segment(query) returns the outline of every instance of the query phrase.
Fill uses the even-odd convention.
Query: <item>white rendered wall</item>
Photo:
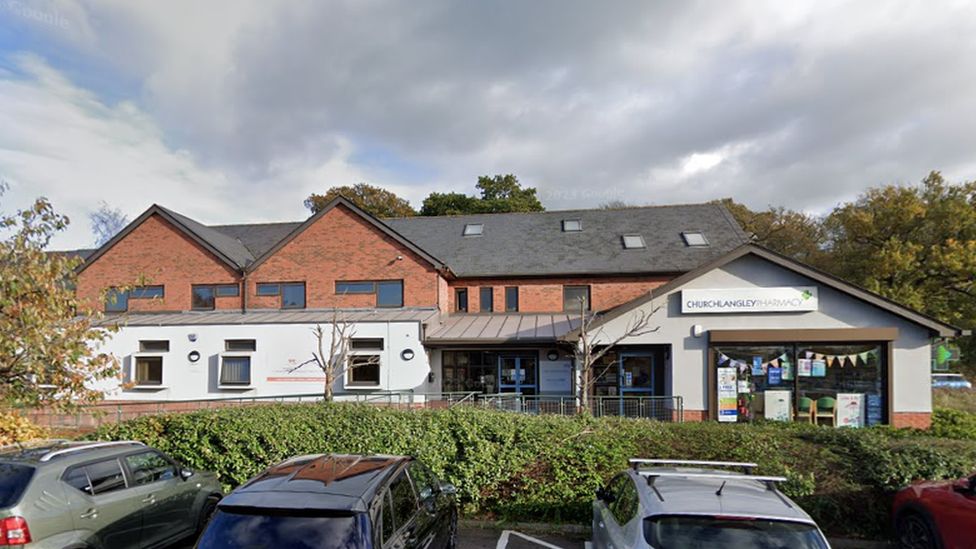
[[[276,379],[295,377],[324,377],[320,369],[310,364],[296,371],[288,372],[312,357],[318,343],[313,333],[314,324],[267,324],[261,325],[149,326],[125,326],[98,350],[112,353],[120,359],[126,379],[130,379],[135,356],[141,354],[163,356],[163,389],[122,389],[120,381],[99,383],[108,400],[178,400],[322,393],[325,385],[320,381],[281,381]],[[380,387],[373,389],[344,389],[342,380],[334,385],[336,393],[367,393],[371,391],[414,391],[421,393],[433,391],[427,380],[430,370],[424,349],[419,340],[419,324],[415,322],[387,323],[356,323],[354,338],[384,338],[384,350],[377,353],[381,356]],[[251,354],[251,389],[223,389],[219,387],[218,369],[219,357],[224,354]],[[225,353],[225,339],[256,339],[256,351],[252,353]],[[139,353],[139,340],[168,340],[170,347],[167,353]],[[407,362],[401,358],[401,352],[408,348],[414,351],[414,358]],[[195,350],[202,356],[197,363],[191,363],[187,356]],[[328,336],[330,330],[327,324],[322,326]],[[327,338],[323,345],[328,353]]]
[[[686,410],[704,410],[707,406],[707,335],[692,337],[692,326],[701,325],[705,330],[870,328],[893,327],[899,329],[899,339],[893,343],[893,374],[889,381],[893,388],[893,411],[898,412],[931,412],[930,340],[927,330],[890,313],[808,279],[758,257],[748,255],[690,281],[682,288],[715,289],[787,286],[817,286],[819,290],[819,310],[811,312],[789,313],[712,314],[681,314],[680,288],[641,307],[648,312],[659,306],[651,325],[660,325],[659,331],[626,340],[621,344],[641,344],[668,343],[672,345],[670,394],[683,396]],[[608,339],[623,329],[631,315],[625,315],[609,322],[603,329]]]

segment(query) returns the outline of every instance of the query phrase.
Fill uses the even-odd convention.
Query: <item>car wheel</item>
[[[906,512],[899,517],[896,525],[898,540],[902,547],[908,549],[937,549],[941,546],[934,528],[926,517],[917,512]]]
[[[201,534],[215,512],[220,498],[214,497],[208,497],[202,508],[198,521],[197,534]]]
[[[449,530],[449,536],[448,538],[447,549],[457,549],[458,525],[458,516],[457,512],[452,514]]]

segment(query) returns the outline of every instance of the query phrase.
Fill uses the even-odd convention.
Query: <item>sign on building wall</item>
[[[554,362],[542,361],[539,368],[540,378],[540,392],[546,394],[551,394],[568,395],[572,394],[572,380],[573,372],[572,363],[568,361],[560,361]]]
[[[818,289],[814,286],[795,287],[737,288],[723,289],[689,289],[681,291],[682,313],[688,314],[701,313],[740,313],[763,312],[793,312],[816,311],[818,307]]]

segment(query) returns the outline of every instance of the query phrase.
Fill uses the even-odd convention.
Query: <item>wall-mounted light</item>
[[[559,354],[558,351],[554,350],[549,350],[546,356],[549,361],[555,361],[559,358]]]
[[[193,333],[189,333],[187,337],[190,342],[196,342],[197,340],[197,334]]]
[[[403,350],[400,355],[402,360],[407,361],[408,361],[412,360],[415,356],[415,352],[411,349],[408,348]]]
[[[435,373],[432,371],[430,371],[428,375],[428,383],[433,383],[435,379]]]
[[[188,360],[192,363],[194,363],[198,362],[201,357],[200,353],[198,351],[194,350],[187,355]]]
[[[702,336],[703,332],[704,334],[704,329],[702,325],[694,324],[691,329],[692,336],[697,338]]]

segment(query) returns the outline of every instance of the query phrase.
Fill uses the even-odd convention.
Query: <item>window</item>
[[[215,293],[217,297],[238,297],[240,294],[240,287],[236,284],[224,284],[222,285],[217,285],[215,288]]]
[[[348,282],[336,281],[336,293],[341,295],[348,294],[371,294],[375,292],[375,283],[371,281],[361,282]]]
[[[379,355],[354,355],[349,358],[349,367],[348,386],[353,387],[376,387],[380,385],[380,359]]]
[[[104,461],[93,463],[86,466],[87,473],[90,480],[91,490],[93,495],[98,495],[124,489],[126,486],[124,476],[118,458]]]
[[[256,295],[261,296],[276,296],[280,294],[280,288],[279,284],[259,283],[256,288]]]
[[[129,294],[130,299],[141,299],[164,298],[164,287],[161,285],[156,285],[154,286],[138,286],[133,288]]]
[[[579,311],[581,301],[585,311],[590,311],[590,286],[563,286],[564,311],[570,312]]]
[[[403,307],[403,281],[388,281],[377,283],[377,307]]]
[[[133,485],[137,486],[151,484],[155,482],[173,479],[177,477],[177,472],[176,468],[172,463],[157,452],[153,451],[148,451],[124,457],[126,464],[131,476]]]
[[[468,312],[468,290],[465,288],[459,288],[455,290],[455,301],[456,305],[455,310],[458,312]]]
[[[252,339],[229,339],[225,341],[225,351],[248,352],[256,351],[256,340]]]
[[[578,232],[582,231],[582,227],[581,220],[577,219],[568,219],[562,221],[562,228],[563,232]]]
[[[386,492],[383,497],[382,516],[382,540],[384,544],[391,539],[395,531],[395,521],[392,506],[390,493]]]
[[[139,344],[140,352],[169,352],[169,340],[140,340]]]
[[[480,312],[493,312],[494,309],[493,304],[493,287],[480,287]]]
[[[124,312],[128,310],[128,302],[129,296],[128,292],[115,288],[109,288],[106,293],[105,312]]]
[[[251,381],[251,357],[247,356],[223,356],[221,359],[221,366],[219,380],[219,385],[250,385]]]
[[[622,476],[623,481],[615,486],[614,494],[615,496],[614,500],[610,505],[610,509],[617,523],[622,526],[630,522],[636,515],[638,509],[639,497],[633,481],[628,476]]]
[[[135,358],[135,369],[134,382],[139,386],[162,385],[162,368],[163,358],[159,356],[140,356]]]
[[[425,466],[418,461],[412,461],[409,466],[409,474],[414,484],[415,489],[421,501],[427,500],[436,494],[439,489],[439,484],[434,474]]]
[[[466,224],[463,232],[463,236],[481,236],[483,233],[483,224]]]
[[[256,289],[257,296],[281,296],[280,305],[281,309],[300,309],[306,307],[305,286],[305,282],[298,282],[294,283],[258,283]]]
[[[691,232],[682,232],[681,235],[686,245],[690,247],[699,247],[708,246],[709,244],[703,233],[696,231]]]
[[[191,306],[193,310],[213,310],[215,307],[215,291],[213,286],[192,286],[191,291]]]
[[[84,466],[79,466],[68,469],[62,478],[65,483],[72,487],[89,495],[92,495],[91,487],[86,470]]]
[[[643,237],[639,234],[630,234],[628,235],[623,235],[622,238],[623,247],[626,249],[642,249],[646,247]]]
[[[418,508],[418,503],[414,491],[406,474],[402,472],[399,477],[392,482],[390,490],[392,498],[393,513],[397,530],[405,528],[411,521]]]
[[[506,312],[517,312],[519,309],[519,294],[518,287],[505,287],[505,308]]]
[[[376,307],[403,307],[403,280],[395,280],[393,281],[336,281],[336,295],[376,294]]]
[[[350,348],[353,350],[378,350],[380,351],[384,349],[384,340],[381,338],[352,338],[350,341]]]

